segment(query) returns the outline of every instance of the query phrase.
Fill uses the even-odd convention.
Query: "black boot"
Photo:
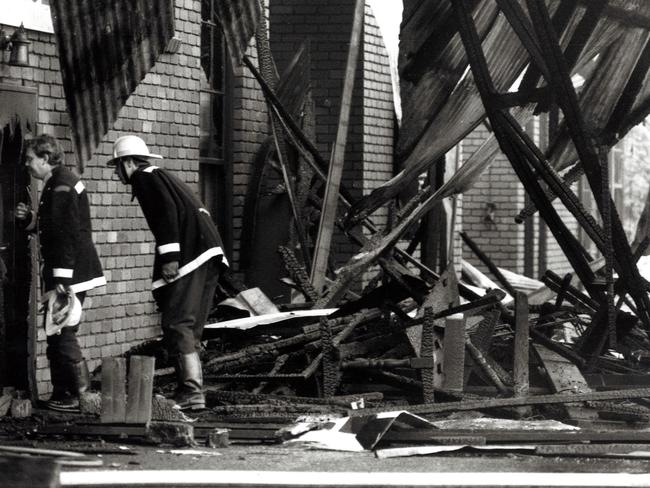
[[[51,382],[53,386],[53,390],[51,395],[50,400],[58,400],[64,397],[66,394],[65,378],[64,378],[62,369],[60,365],[55,359],[50,360],[50,364]]]
[[[78,395],[79,396],[88,390],[90,386],[90,376],[87,364],[85,359],[83,359],[76,363],[72,364],[74,374],[75,382],[75,390]]]
[[[88,389],[90,382],[89,373],[86,361],[82,360],[76,363],[70,362],[61,362],[57,368],[60,376],[63,387],[59,390],[62,393],[53,394],[47,405],[49,409],[57,411],[78,413],[80,411],[79,406],[79,396]],[[55,392],[58,391],[55,384]]]
[[[72,368],[72,363],[57,360],[51,362],[51,366],[52,380],[54,387],[53,393],[47,404],[48,409],[61,412],[68,412],[75,413],[79,412],[79,402],[78,397],[74,394],[75,386]]]
[[[177,387],[175,397],[176,404],[183,410],[200,410],[205,408],[205,397],[202,390],[203,382],[201,361],[197,352],[186,354],[179,354],[176,358]]]

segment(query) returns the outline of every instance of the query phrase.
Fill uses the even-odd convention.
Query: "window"
[[[201,197],[218,226],[227,249],[231,251],[231,183],[232,177],[230,160],[231,136],[231,108],[232,74],[224,40],[220,27],[215,21],[214,13],[216,0],[202,0],[201,49],[200,125],[200,137],[199,152],[200,158],[199,181]]]

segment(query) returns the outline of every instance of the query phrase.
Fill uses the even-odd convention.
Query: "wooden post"
[[[422,327],[420,357],[424,359],[432,359],[432,366],[428,368],[423,368],[420,372],[423,390],[423,403],[434,403],[435,399],[434,391],[435,371],[436,368],[434,359],[435,353],[435,332],[434,328],[435,322],[433,318],[433,308],[429,307],[425,307],[424,312],[424,323]]]
[[[521,292],[517,292],[515,296],[515,325],[514,358],[514,366],[513,370],[514,376],[514,395],[517,397],[528,395],[529,387],[529,338],[528,303],[527,296]]]
[[[31,276],[29,302],[27,341],[27,357],[28,383],[32,402],[36,405],[38,401],[38,384],[36,376],[36,367],[38,352],[38,328],[39,318],[38,311],[39,303],[37,298],[38,294],[39,280],[38,276],[39,264],[39,252],[37,239],[30,239],[29,247],[31,266]],[[34,184],[30,190],[30,197],[32,202],[38,202],[37,190]]]
[[[444,347],[444,356],[443,371],[444,375],[443,390],[462,391],[464,386],[465,341],[465,318],[463,314],[455,314],[446,318],[445,324]]]
[[[152,407],[154,368],[155,358],[146,356],[131,356],[128,378],[128,391],[125,422],[143,424],[151,421]]]
[[[365,0],[356,0],[354,15],[346,68],[337,133],[330,159],[328,178],[324,196],[319,227],[310,279],[315,289],[320,292],[324,287],[331,241],[335,222],[340,183],[342,175],[353,88],[359,50],[360,39],[363,26]]]
[[[106,358],[102,360],[102,401],[100,419],[101,423],[121,423],[125,422],[126,416],[126,358]]]
[[[529,347],[528,343],[529,339],[528,304],[527,296],[521,292],[517,292],[515,296],[515,324],[516,328],[515,332],[514,353],[514,392],[515,396],[524,396],[528,395],[529,385]]]

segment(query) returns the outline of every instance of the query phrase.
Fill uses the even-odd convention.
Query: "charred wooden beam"
[[[345,360],[352,357],[368,357],[379,353],[388,349],[403,340],[403,333],[390,331],[379,331],[364,336],[353,342],[342,343],[338,347],[338,353],[341,359]]]
[[[492,408],[509,407],[531,405],[542,405],[576,403],[587,401],[597,401],[630,400],[636,398],[644,398],[650,396],[650,387],[637,389],[618,391],[557,394],[494,399],[487,399],[471,401],[413,405],[409,406],[409,412],[417,414],[429,414],[453,411],[481,410]],[[389,409],[365,409],[361,411],[349,410],[348,415],[353,416],[363,416],[372,415],[389,411]],[[547,434],[552,431],[545,430],[541,433]],[[650,432],[646,433],[650,436]]]
[[[32,432],[34,436],[50,435],[84,437],[97,437],[109,439],[118,439],[122,442],[128,441],[143,442],[149,444],[169,444],[177,446],[195,446],[192,423],[183,422],[159,422],[155,421],[145,425],[114,423],[109,424],[105,423],[52,424],[39,426]]]
[[[320,339],[318,330],[310,330],[312,331],[269,343],[249,346],[232,353],[223,354],[208,360],[204,363],[204,371],[208,373],[236,369],[248,366],[265,359],[272,359],[278,356],[287,350],[300,347],[306,343],[312,341]],[[361,315],[367,320],[371,320],[379,318],[382,314],[378,311],[371,311]],[[332,328],[337,332],[345,329],[346,324],[342,323],[338,323]]]
[[[564,55],[569,72],[572,72],[581,54],[587,45],[590,37],[593,33],[601,17],[602,10],[606,0],[595,0],[586,7],[586,11],[575,30],[574,30],[566,48],[564,51]],[[548,111],[550,104],[547,100],[537,106],[536,113]],[[548,80],[548,76],[544,76]]]
[[[602,190],[603,200],[602,202],[603,230],[605,234],[605,247],[603,255],[605,259],[606,299],[606,317],[607,331],[609,347],[613,349],[617,349],[616,318],[617,312],[615,307],[614,298],[615,293],[614,286],[614,255],[612,229],[612,204],[610,192],[608,157],[608,149],[601,146],[599,154],[600,155],[602,180]]]
[[[403,171],[365,197],[352,208],[346,219],[347,226],[352,225],[397,195],[409,183],[413,181],[441,156],[447,152],[465,135],[482,122],[484,115],[479,94],[475,88],[473,77],[464,77],[454,87],[452,92],[445,96],[444,102],[436,112],[428,110],[421,116],[426,125],[413,149],[405,154],[406,158],[403,165]],[[526,63],[526,58],[522,55],[523,47],[513,39],[517,37],[508,26],[504,16],[497,16],[484,43],[492,64],[494,75],[501,90],[506,91],[514,82]],[[429,93],[423,92],[418,100],[418,105],[425,106],[430,98]],[[480,2],[478,6],[487,8],[495,2]],[[484,22],[483,16],[477,16],[477,24]],[[436,117],[431,117],[432,112]]]
[[[507,117],[508,124],[505,128],[513,140],[517,142],[517,146],[524,154],[526,159],[535,170],[537,175],[548,185],[554,195],[558,196],[566,207],[576,219],[580,225],[594,242],[600,251],[604,250],[605,245],[603,231],[582,204],[570,188],[550,165],[542,153],[517,123]]]
[[[571,444],[553,444],[536,446],[534,454],[561,457],[575,456],[596,457],[636,457],[635,453],[642,451],[646,452],[650,451],[650,444],[640,444],[632,442],[625,444],[613,444],[609,442],[605,442],[598,444],[593,443],[587,444],[583,443]],[[595,442],[593,439],[588,442]]]
[[[301,415],[334,414],[343,414],[343,409],[328,405],[306,404],[269,405],[264,403],[262,404],[234,405],[217,406],[211,409],[211,415],[219,417],[242,417],[247,418],[254,417],[259,418],[285,416],[294,418]]]
[[[650,69],[650,42],[647,42],[643,51],[615,107],[604,130],[605,134],[610,135],[617,140],[620,136],[622,127],[624,126],[626,116],[630,113],[638,96],[642,89],[647,74]]]
[[[527,90],[520,89],[519,91],[504,93],[494,96],[493,106],[497,109],[506,109],[518,106],[525,106],[531,103],[550,103],[552,99],[552,92],[546,87],[540,87]]]
[[[468,339],[465,343],[465,346],[471,357],[478,366],[484,372],[501,395],[509,395],[510,391],[503,383],[496,372],[495,372],[479,349]]]
[[[364,359],[360,358],[344,361],[341,362],[340,367],[342,370],[374,368],[383,369],[408,368],[415,369],[423,369],[432,368],[434,364],[432,358],[414,357],[416,358],[390,359]]]
[[[568,0],[560,2],[560,3],[553,15],[553,25],[557,32],[564,32],[575,12],[577,7],[576,0]],[[530,64],[527,69],[520,85],[520,89],[525,90],[530,90],[536,87],[541,77],[541,73],[534,64]]]
[[[270,374],[278,374],[290,358],[289,354],[283,354],[276,358],[276,359],[270,372]],[[253,393],[258,393],[262,391],[269,383],[262,381],[258,386],[254,388]]]
[[[629,27],[635,27],[650,30],[650,14],[644,7],[644,2],[635,3],[631,3],[625,0],[607,0],[602,11],[602,15],[609,17],[618,21]],[[576,0],[587,7],[594,3],[590,0]]]
[[[534,329],[530,329],[530,333],[534,341],[539,343],[583,368],[586,364],[586,360],[572,349],[548,338],[546,335]]]
[[[555,310],[559,310],[566,297],[568,290],[571,285],[572,275],[571,273],[567,273],[562,280],[560,285],[560,289],[557,294],[555,302]]]
[[[582,119],[576,94],[570,79],[568,67],[561,51],[557,37],[553,30],[546,6],[542,0],[527,0],[528,8],[540,43],[544,44],[549,54],[547,61],[549,69],[549,85],[556,91],[558,104],[562,109],[578,155],[585,169],[585,173],[602,216],[605,210],[602,205],[603,199],[601,186],[602,178],[599,158],[587,135],[586,128]],[[626,283],[628,292],[633,298],[638,309],[640,320],[650,329],[650,302],[647,293],[640,291],[642,280],[637,267],[632,261],[632,254],[620,220],[616,212],[612,208],[612,237],[614,241],[615,254],[619,273]]]
[[[606,420],[622,421],[636,423],[646,423],[650,421],[650,411],[644,407],[617,404],[610,402],[598,402],[586,402],[586,406],[597,411],[599,418]]]
[[[495,327],[499,321],[501,314],[501,310],[498,308],[487,310],[483,313],[483,318],[473,331],[469,331],[468,336],[474,345],[482,352],[489,352],[493,339]],[[468,317],[474,314],[467,314]]]
[[[421,381],[399,374],[390,371],[369,369],[364,373],[370,376],[370,377],[382,382],[384,384],[400,388],[404,388],[421,394],[423,386]]]
[[[367,402],[372,403],[381,402],[383,399],[383,394],[376,392],[333,396],[329,398],[320,398],[300,396],[275,395],[271,394],[259,394],[242,391],[228,391],[215,387],[205,386],[206,395],[211,402],[219,402],[242,405],[243,404],[264,404],[275,405],[298,404],[305,404],[328,405],[347,408],[353,403],[362,399]]]
[[[435,347],[434,326],[435,326],[433,309],[428,305],[424,310],[421,336],[420,355],[423,359],[430,360],[431,364],[429,368],[420,371],[420,376],[423,388],[422,395],[422,399],[424,403],[435,403],[435,393],[434,395],[436,373],[435,369],[434,356],[436,353]]]
[[[467,51],[470,64],[477,86],[485,103],[488,114],[500,144],[525,187],[538,208],[544,208],[542,215],[564,251],[568,259],[589,291],[598,296],[598,291],[592,286],[593,278],[593,273],[584,259],[584,250],[573,234],[568,229],[553,207],[544,197],[542,189],[525,160],[525,156],[522,152],[521,146],[517,147],[517,141],[512,141],[506,127],[518,125],[516,121],[512,120],[509,113],[490,109],[489,100],[496,91],[471,18],[467,10],[464,0],[453,0],[452,2],[458,21],[460,33]]]
[[[530,20],[519,3],[506,0],[496,0],[497,4],[508,20],[511,26],[528,52],[532,62],[541,73],[548,75],[548,70],[543,52],[540,48],[534,30],[530,24]]]
[[[294,145],[312,167],[316,175],[325,182],[327,178],[323,169],[327,164],[311,141],[284,108],[272,89],[257,70],[249,59],[245,57],[244,61],[259,82],[266,97],[270,100],[272,109],[283,125],[287,136],[293,141]],[[409,255],[403,250],[397,248],[393,251],[398,255],[435,279],[439,276],[420,262]],[[392,259],[380,259],[379,262],[388,273],[395,278],[399,278],[400,274],[396,268],[400,268],[409,273],[408,269],[395,263]],[[362,245],[368,244],[369,240],[360,229],[348,229],[348,235]],[[340,186],[338,198],[348,207],[352,205],[353,199],[344,186]],[[367,218],[362,224],[371,232],[376,233],[377,229]],[[328,299],[324,297],[321,302]]]
[[[561,430],[535,429],[521,430],[499,429],[482,429],[478,432],[470,429],[412,429],[401,431],[392,428],[381,439],[387,442],[410,442],[414,443],[433,442],[439,437],[473,435],[479,435],[485,438],[486,442],[491,444],[506,443],[520,444],[525,443],[537,444],[556,443],[582,443],[586,442],[603,444],[628,442],[633,443],[650,442],[650,432],[634,430],[622,430],[602,431],[582,429],[578,430]]]
[[[579,180],[583,176],[584,172],[582,165],[577,164],[572,167],[564,174],[561,176],[561,180],[564,186],[568,188]],[[525,221],[529,217],[533,215],[537,212],[537,209],[533,203],[528,203],[515,217],[515,222],[519,224]],[[556,194],[549,190],[545,190],[546,197],[550,202],[558,198]]]
[[[510,295],[514,297],[516,293],[516,291],[510,282],[505,277],[494,263],[467,234],[466,232],[459,232],[459,234],[465,243],[472,251],[490,271],[504,288],[507,290]]]
[[[319,297],[318,293],[312,286],[305,268],[298,262],[292,250],[285,246],[279,246],[278,250],[283,260],[286,269],[289,275],[300,289],[307,299],[313,302],[317,301]]]
[[[595,313],[600,307],[599,303],[570,284],[563,288],[563,279],[561,278],[551,270],[547,270],[545,274],[541,277],[544,284],[557,293],[564,289],[564,299],[576,306],[583,307]]]
[[[400,58],[398,67],[401,79],[408,81],[402,88],[403,115],[400,133],[395,150],[397,159],[402,161],[425,136],[430,120],[430,116],[442,110],[448,98],[464,74],[466,66],[464,49],[458,37],[450,6],[445,2],[422,2],[416,14],[403,22],[401,28]],[[477,21],[477,28],[482,39],[490,35],[499,10],[494,2],[471,0],[471,9]]]
[[[331,326],[327,318],[322,317],[320,321],[320,332],[322,351],[321,355],[322,357],[323,391],[325,397],[329,397],[334,395],[338,386],[340,378],[340,374],[338,365],[337,356],[333,341]]]

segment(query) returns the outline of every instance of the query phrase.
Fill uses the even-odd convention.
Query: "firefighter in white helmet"
[[[108,164],[113,166],[121,182],[132,187],[132,196],[137,199],[156,242],[153,275],[152,292],[161,313],[164,346],[174,363],[177,379],[175,400],[181,409],[199,410],[205,407],[201,363],[199,353],[203,328],[209,314],[221,270],[228,266],[220,235],[210,215],[189,186],[168,171],[150,164],[150,159],[161,159],[160,155],[152,154],[143,140],[133,134],[117,138],[113,147],[113,155]]]
[[[89,387],[89,374],[86,362],[76,336],[81,316],[81,305],[87,292],[92,289],[106,284],[101,265],[92,238],[89,198],[83,182],[71,171],[65,167],[63,148],[57,139],[45,133],[25,141],[24,162],[32,177],[44,181],[37,212],[33,210],[24,202],[19,203],[15,210],[16,218],[25,222],[28,230],[37,230],[43,264],[42,270],[43,298],[47,304],[45,318],[47,345],[46,355],[49,359],[53,392],[47,404],[48,408],[59,411],[79,411],[79,395]]]

